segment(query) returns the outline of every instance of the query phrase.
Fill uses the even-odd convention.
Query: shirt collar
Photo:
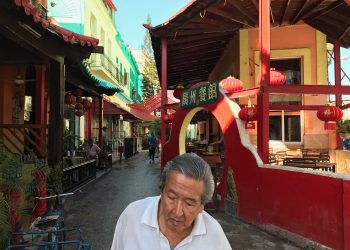
[[[160,196],[157,196],[153,201],[153,202],[148,205],[145,210],[142,216],[141,223],[158,229],[159,231],[158,218],[158,205],[160,200]]]
[[[160,200],[160,196],[156,196],[158,197],[155,197],[154,201],[147,206],[142,216],[141,223],[157,229],[159,230],[158,217],[158,207]],[[190,235],[191,236],[201,235],[206,234],[206,227],[203,218],[202,212],[198,214],[197,218],[195,219],[194,226]]]

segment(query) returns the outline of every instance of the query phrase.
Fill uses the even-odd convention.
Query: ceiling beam
[[[304,1],[303,4],[301,0],[301,3],[294,17],[290,23],[293,24],[295,24],[299,17],[306,7],[308,3],[308,1]]]
[[[258,14],[259,8],[258,1],[260,0],[251,0],[251,1],[255,7],[255,8]]]
[[[331,4],[328,6],[317,11],[315,10],[313,10],[308,13],[307,12],[303,18],[306,22],[310,22],[314,20],[315,19],[317,19],[324,15],[329,13],[329,12],[343,4],[346,4],[342,1],[338,2],[334,2],[333,4]]]
[[[216,34],[233,32],[234,31],[234,27],[228,28],[224,27],[221,29],[214,28],[212,29],[202,29],[184,30],[180,29],[173,33],[169,33],[176,39],[177,37],[186,36],[190,36],[200,34]]]
[[[338,40],[341,41],[349,32],[350,34],[350,26],[343,32],[345,33],[341,34]]]
[[[189,55],[181,57],[175,57],[177,58],[172,57],[168,57],[168,61],[170,65],[170,63],[184,63],[189,64],[187,63],[192,63],[200,61],[206,61],[215,58],[220,58],[220,55],[217,54],[219,53],[213,52],[209,53],[206,53],[196,57],[192,55]],[[184,61],[185,60],[187,61]]]
[[[224,18],[239,24],[243,25],[243,27],[248,27],[253,28],[255,27],[255,23],[253,23],[247,20],[243,20],[238,18],[232,18],[235,16],[234,13],[230,13],[214,8],[212,8],[208,10],[207,11],[213,14]]]
[[[196,66],[187,65],[187,67],[177,68],[176,68],[169,70],[169,77],[177,75],[181,75],[188,76],[194,75],[201,72],[206,72],[207,75],[210,75],[209,74],[214,67],[215,65],[216,60],[210,60],[212,61],[200,62],[195,62]]]
[[[281,18],[279,22],[280,26],[286,22],[286,19],[285,21],[287,11],[292,1],[293,0],[289,0],[287,1],[286,1],[284,6],[282,12]]]
[[[182,58],[193,57],[196,55],[200,54],[201,57],[206,57],[206,55],[214,53],[222,52],[224,50],[220,47],[222,46],[213,46],[209,47],[204,47],[204,49],[200,47],[201,48],[193,48],[183,51],[182,51],[171,53],[171,56],[168,56],[168,60],[170,60],[174,58]]]
[[[223,24],[228,25],[232,22],[228,21],[229,22],[224,22],[221,20],[216,20],[218,19],[203,17],[205,18],[198,17],[196,18],[192,20],[191,19],[191,23],[197,23],[206,24],[218,27],[221,27]]]
[[[186,43],[182,44],[175,45],[168,48],[168,53],[175,51],[187,50],[188,49],[201,47],[212,46],[218,46],[223,44],[227,44],[232,39],[231,35],[230,37],[227,37],[219,39],[215,38],[216,39],[209,39],[201,41],[193,42]]]
[[[216,38],[220,39],[221,37],[230,35],[230,33],[226,34],[210,33],[212,34],[202,34],[185,37],[178,37],[173,39],[173,37],[169,38],[168,39],[168,47],[169,47],[176,44],[190,42],[198,41],[207,39]],[[232,30],[231,33],[233,34]]]
[[[338,39],[339,37],[344,31],[345,30],[338,26],[341,25],[333,20],[329,20],[325,21],[322,19],[318,19],[316,20],[315,20],[309,25],[314,26],[311,24],[314,24],[318,26],[318,28],[315,28],[330,36],[335,39]]]
[[[257,20],[242,4],[235,0],[228,0],[228,1],[230,4],[231,5],[243,14],[255,24],[256,27],[258,25]]]

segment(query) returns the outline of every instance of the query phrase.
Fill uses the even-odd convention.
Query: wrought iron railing
[[[71,166],[67,167],[63,169],[63,186],[64,192],[72,190],[74,188],[79,186],[89,180],[96,177],[96,160],[90,160],[85,162]]]
[[[0,138],[2,145],[6,150],[15,154],[34,154],[41,157],[47,157],[47,131],[48,127],[47,125],[31,124],[0,124]]]

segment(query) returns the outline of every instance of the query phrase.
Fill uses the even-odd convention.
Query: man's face
[[[166,184],[162,192],[159,210],[159,222],[161,226],[166,227],[166,229],[177,233],[190,233],[192,229],[193,223],[198,214],[203,211],[204,206],[201,203],[201,196],[204,190],[204,182],[192,179],[178,172],[168,172]]]

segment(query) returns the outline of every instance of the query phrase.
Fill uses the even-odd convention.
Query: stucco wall
[[[323,85],[327,83],[327,74],[326,39],[324,35],[307,25],[290,26],[273,28],[271,30],[271,58],[302,57],[302,80],[303,84],[319,84]],[[305,148],[336,148],[336,144],[332,140],[333,137],[329,135],[330,131],[324,130],[324,124],[316,116],[316,111],[300,111],[301,115],[304,119],[302,121],[303,144]],[[257,79],[259,72],[259,42],[258,29],[249,29],[246,33],[242,32],[242,39],[249,44],[249,58],[245,60],[241,60],[241,69],[248,61],[250,66],[245,69],[249,69],[249,73],[244,72],[245,77],[249,77],[249,87],[257,87]],[[316,95],[304,95],[303,102],[304,105],[316,105],[325,104],[329,101],[327,95]],[[256,137],[256,129],[249,132]],[[251,101],[255,104],[257,98],[251,98]],[[246,103],[245,99],[240,103]],[[246,58],[245,55],[240,58]]]

